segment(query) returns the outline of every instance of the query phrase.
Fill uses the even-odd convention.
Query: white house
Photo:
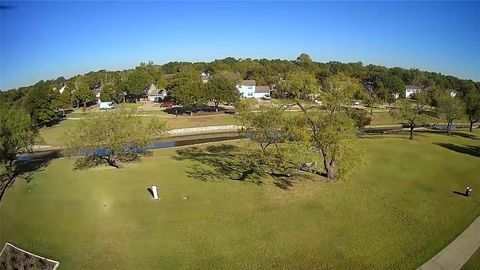
[[[241,97],[246,98],[255,98],[254,94],[255,92],[256,84],[255,80],[243,80],[240,84],[236,86],[236,87],[240,93]]]
[[[256,81],[254,80],[243,80],[240,84],[236,86],[242,98],[255,98],[259,99],[261,98],[270,97],[270,92],[271,90],[269,86],[256,86]]]
[[[162,100],[167,96],[167,92],[165,89],[161,89],[157,88],[154,84],[151,84],[150,88],[147,91],[147,100],[151,102],[157,102]]]
[[[418,93],[422,91],[422,88],[416,86],[410,85],[406,85],[405,88],[405,97],[407,98],[411,98],[413,94],[414,94]]]
[[[255,88],[254,97],[257,98],[270,98],[271,94],[271,87],[269,86],[256,86]]]

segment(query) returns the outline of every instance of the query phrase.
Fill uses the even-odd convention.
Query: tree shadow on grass
[[[448,149],[456,152],[473,156],[478,157],[480,157],[480,146],[468,145],[463,145],[465,146],[459,145],[457,145],[449,143],[433,143],[435,144]]]
[[[473,134],[462,132],[452,132],[452,135],[454,135],[469,139],[476,140],[480,140],[479,136],[478,138],[475,134]]]
[[[74,163],[73,170],[85,170],[100,166],[111,166],[107,161],[105,157],[97,155],[86,155],[88,156],[77,157]],[[127,154],[119,156],[118,159],[121,163],[129,163],[139,161],[144,157],[149,157],[154,154],[150,151],[143,151],[143,152]]]
[[[189,177],[204,181],[221,181],[225,180],[246,181],[250,181],[259,184],[263,183],[260,179],[263,174],[264,169],[264,165],[255,151],[243,151],[237,146],[225,144],[219,145],[211,145],[204,148],[194,147],[185,148],[177,150],[177,155],[172,158],[178,160],[192,160],[201,163],[189,166],[187,173]]]
[[[40,159],[21,161],[15,161],[15,169],[13,173],[13,177],[9,177],[7,173],[3,172],[0,176],[0,203],[2,200],[3,196],[8,188],[12,186],[17,179],[23,179],[28,182],[32,181],[34,174],[45,169],[50,163],[53,158],[44,158]]]
[[[196,161],[196,163],[188,167],[187,174],[189,177],[206,182],[218,182],[227,180],[234,181],[241,181],[254,183],[259,185],[264,184],[265,176],[270,176],[274,185],[284,190],[288,190],[300,181],[307,180],[311,180],[319,176],[323,177],[323,173],[315,171],[310,173],[299,171],[293,163],[289,164],[284,170],[277,168],[273,171],[271,166],[264,158],[259,150],[241,148],[234,145],[224,144],[219,145],[212,145],[200,148],[196,146],[177,150],[177,154],[173,158],[177,160],[187,160]]]

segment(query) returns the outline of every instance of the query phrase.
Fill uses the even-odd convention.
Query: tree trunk
[[[470,122],[469,131],[472,132],[473,128],[473,124],[474,124],[471,120]]]
[[[329,162],[327,154],[322,153],[323,159],[324,169],[327,176],[328,180],[334,180],[338,179],[338,172],[335,159],[333,158]]]
[[[5,176],[2,178],[0,178],[0,203],[2,200],[2,198],[5,193],[6,189],[10,187],[13,183],[15,178],[15,171],[13,168],[13,164],[15,160],[9,160],[5,165],[7,172],[6,176]]]
[[[450,136],[451,134],[450,130],[451,132],[451,125],[450,121],[447,125],[447,135]]]
[[[410,140],[413,140],[414,134],[414,126],[411,126],[410,129]]]
[[[370,108],[370,115],[373,115],[373,104]]]

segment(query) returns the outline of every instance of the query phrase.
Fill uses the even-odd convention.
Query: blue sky
[[[303,52],[309,53],[314,60],[325,62],[332,60],[369,63],[391,66],[413,67],[480,81],[480,2],[137,2],[10,2],[0,1],[1,5],[12,7],[0,9],[0,89],[4,90],[31,84],[42,79],[51,79],[60,76],[68,77],[93,70],[106,69],[112,70],[130,68],[150,60],[160,64],[170,61],[209,61],[230,56],[245,58],[278,58],[293,59]]]

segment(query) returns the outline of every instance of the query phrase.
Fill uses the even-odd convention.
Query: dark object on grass
[[[305,162],[303,163],[299,166],[299,170],[307,172],[312,170],[315,166],[316,168],[317,162]]]

